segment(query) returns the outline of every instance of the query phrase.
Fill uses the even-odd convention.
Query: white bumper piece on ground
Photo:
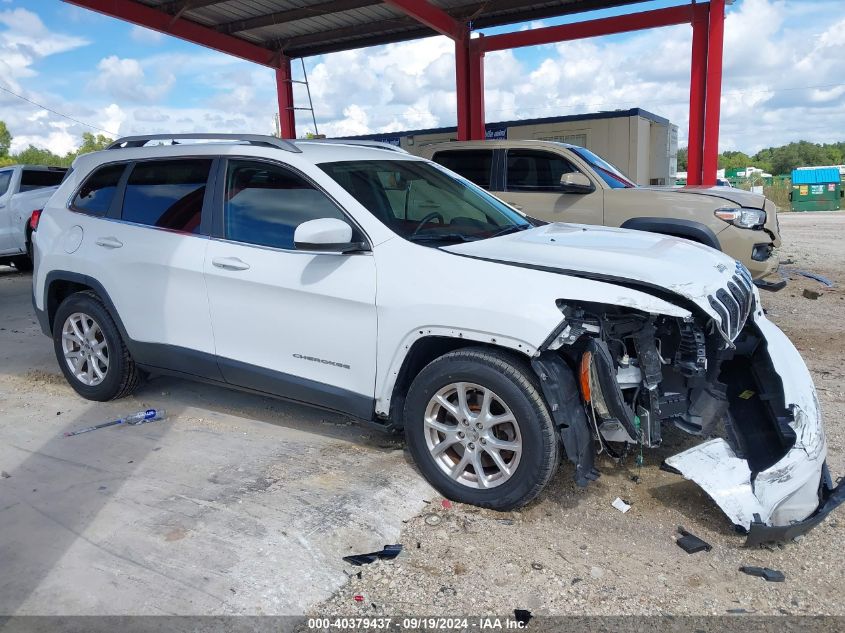
[[[747,544],[792,538],[811,529],[845,499],[845,489],[842,484],[834,488],[825,464],[826,443],[818,400],[812,378],[801,356],[786,336],[773,324],[763,317],[757,317],[756,324],[765,339],[774,370],[782,380],[785,405],[794,413],[794,421],[790,425],[796,433],[795,443],[779,461],[753,478],[747,461],[739,457],[724,439],[716,438],[667,459],[666,464],[700,486],[712,498],[736,526],[749,534]]]

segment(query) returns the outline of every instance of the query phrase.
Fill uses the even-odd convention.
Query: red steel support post
[[[702,185],[715,185],[718,166],[718,152],[720,113],[723,61],[723,48],[725,13],[725,0],[710,0],[708,56],[706,85],[706,99],[704,129],[704,143],[702,173]]]
[[[463,37],[455,40],[456,88],[457,116],[457,140],[462,141],[470,140],[470,82],[469,78],[470,42],[469,30],[467,29]]]
[[[696,9],[692,23],[693,32],[692,41],[688,146],[687,185],[700,185],[702,181],[702,164],[704,141],[705,102],[706,90],[708,37],[709,13],[706,5]]]
[[[481,35],[478,39],[471,41],[469,48],[469,104],[470,140],[485,140],[486,135],[485,124],[484,81],[484,51],[475,45],[485,38]]]
[[[279,65],[276,70],[276,77],[279,112],[281,138],[286,139],[296,139],[295,114],[293,96],[293,89],[290,58],[282,55],[279,60]]]

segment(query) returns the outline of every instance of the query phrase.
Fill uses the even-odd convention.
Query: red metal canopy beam
[[[708,47],[709,13],[707,5],[697,8],[693,23],[691,62],[688,148],[687,185],[702,185],[702,171],[704,136],[705,110]]]
[[[702,156],[702,185],[715,185],[717,181],[720,110],[723,63],[723,46],[725,15],[725,0],[711,0],[709,8],[709,21],[706,81],[706,98],[704,124],[704,142]]]
[[[444,11],[425,0],[384,0],[384,3],[395,8],[408,15],[437,32],[454,40],[458,40],[464,37],[465,30],[460,23]]]
[[[277,95],[279,108],[280,130],[280,137],[284,139],[295,139],[296,135],[292,77],[290,59],[282,56],[280,65],[276,70]]]
[[[553,43],[628,32],[645,29],[691,23],[693,18],[693,4],[674,7],[555,26],[490,36],[481,39],[474,43],[480,51],[486,52]]]
[[[201,25],[166,13],[131,0],[64,0],[65,2],[179,38],[268,67],[279,68],[280,56],[272,51]]]

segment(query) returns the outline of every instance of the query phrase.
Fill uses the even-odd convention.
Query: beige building
[[[615,165],[630,179],[641,185],[673,185],[677,162],[677,126],[663,118],[641,109],[630,109],[579,115],[490,123],[486,125],[487,139],[527,139],[559,141],[586,147]],[[456,127],[445,127],[433,129],[364,135],[344,138],[381,141],[400,146],[413,154],[428,144],[456,139]]]

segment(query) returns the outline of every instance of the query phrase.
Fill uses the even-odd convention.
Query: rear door
[[[205,266],[218,364],[226,380],[233,384],[367,418],[372,416],[376,360],[376,268],[371,253],[340,254],[297,251],[293,240],[295,228],[305,221],[322,218],[338,218],[353,225],[354,241],[367,239],[331,198],[301,173],[277,162],[235,157],[221,167],[215,207],[216,218],[215,237],[209,244]]]
[[[210,156],[132,162],[121,173],[113,203],[109,204],[104,217],[91,217],[85,230],[86,258],[95,265],[91,275],[101,282],[114,304],[133,344],[134,359],[140,363],[212,378],[220,378],[216,365],[208,302],[203,273],[211,216],[202,211],[211,204],[209,181],[215,161]],[[80,193],[91,197],[90,205],[95,206],[98,192],[90,193],[84,184]],[[104,177],[114,178],[105,168]],[[122,166],[111,166],[116,171]]]
[[[443,150],[437,152],[432,156],[432,160],[483,188],[492,191],[496,190],[494,179],[494,149],[476,148],[478,149],[465,149]]]
[[[561,221],[588,224],[603,224],[603,193],[598,183],[594,183],[596,189],[591,193],[570,193],[561,191],[560,180],[563,173],[582,172],[561,153],[544,150],[530,149],[508,149],[505,162],[505,182],[504,191],[496,195],[530,216],[551,222]]]

